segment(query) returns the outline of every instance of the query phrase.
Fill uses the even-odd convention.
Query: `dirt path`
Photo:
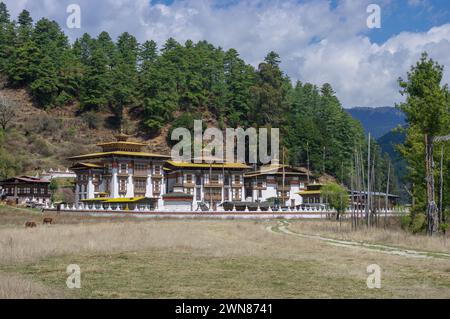
[[[413,258],[437,258],[450,259],[450,254],[434,252],[421,251],[399,248],[399,247],[377,244],[345,240],[339,240],[318,235],[308,235],[294,232],[289,229],[290,222],[286,221],[279,221],[276,225],[267,227],[266,229],[271,232],[278,234],[284,234],[294,236],[301,238],[320,240],[334,246],[365,250],[367,251],[378,252],[387,254],[396,255]]]

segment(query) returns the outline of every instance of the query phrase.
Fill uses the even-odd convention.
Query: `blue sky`
[[[396,0],[381,6],[382,10],[382,28],[378,29],[372,29],[368,34],[371,40],[377,43],[382,43],[398,33],[407,31],[412,32],[422,32],[427,31],[434,26],[441,25],[450,22],[450,1],[446,0],[420,1]]]
[[[151,39],[162,45],[170,36],[182,43],[189,39],[195,41],[206,40],[225,49],[235,48],[248,63],[257,66],[267,53],[273,50],[280,54],[282,62],[281,67],[292,79],[316,84],[331,83],[344,107],[359,106],[379,106],[392,105],[402,100],[397,82],[398,77],[405,76],[411,65],[417,61],[422,52],[426,51],[446,68],[443,82],[450,83],[450,1],[446,0],[249,0],[152,0],[103,0],[99,1],[85,0],[4,0],[11,12],[12,17],[16,17],[23,8],[29,10],[35,20],[44,17],[57,20],[72,41],[86,32],[94,36],[104,30],[109,32],[114,39],[125,30],[136,36],[140,42]],[[67,29],[67,6],[74,3],[80,4],[82,29]],[[367,28],[367,6],[373,3],[381,7],[381,29],[371,29]]]
[[[414,1],[408,0],[396,0],[387,2],[374,0],[372,3],[379,4],[383,12],[382,19],[382,28],[378,29],[373,29],[367,32],[367,34],[371,40],[377,43],[383,43],[392,36],[404,31],[415,32],[421,32],[426,31],[435,26],[444,24],[450,22],[450,0],[418,0]],[[240,0],[223,0],[216,2],[216,6],[224,8],[237,4]],[[149,0],[149,3],[170,5],[173,4],[174,0]],[[336,8],[339,2],[338,0],[329,0],[330,7]],[[300,3],[304,3],[308,1],[297,1]]]

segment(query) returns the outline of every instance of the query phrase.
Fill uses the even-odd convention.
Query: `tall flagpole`
[[[369,208],[370,202],[370,154],[371,148],[370,150],[371,144],[371,135],[369,132],[368,137],[368,150],[367,169],[367,190],[366,203],[366,207],[365,211],[366,215],[367,225],[370,226],[370,212]]]

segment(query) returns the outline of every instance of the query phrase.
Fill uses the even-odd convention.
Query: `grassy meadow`
[[[42,225],[43,214],[35,211],[23,210],[0,206],[0,298],[407,298],[450,298],[450,258],[414,258],[334,245],[312,238],[302,238],[268,231],[268,227],[276,225],[277,221],[134,220],[130,218],[88,217],[48,214],[56,223],[50,226]],[[298,233],[319,235],[349,240],[362,241],[437,252],[449,252],[447,240],[408,235],[400,230],[363,230],[351,232],[346,223],[338,224],[328,221],[290,221],[289,229]],[[367,289],[367,267],[370,263],[381,266],[382,289]],[[66,269],[69,264],[78,264],[81,269],[81,289],[68,289]],[[34,221],[38,223],[37,229],[24,229],[25,221]]]

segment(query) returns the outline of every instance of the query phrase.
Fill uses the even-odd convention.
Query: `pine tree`
[[[111,69],[113,68],[117,58],[116,56],[117,54],[117,50],[115,45],[110,36],[108,32],[102,31],[97,38],[97,43],[98,47],[104,54],[106,58],[107,62],[107,66],[110,70]]]
[[[51,58],[47,55],[40,59],[40,63],[35,75],[36,79],[32,82],[30,86],[32,94],[36,101],[41,105],[47,107],[54,105],[59,94],[59,83],[57,74],[57,70]]]
[[[230,49],[225,53],[224,60],[225,92],[224,103],[226,108],[225,113],[225,117],[230,126],[234,127],[247,125],[249,114],[250,116],[251,98],[250,89],[255,80],[255,70],[250,65],[246,65],[244,61],[239,56],[238,52],[234,49]]]
[[[4,2],[0,2],[0,23],[1,25],[10,23],[10,15],[6,5]]]
[[[22,86],[31,84],[35,80],[37,76],[38,68],[40,61],[41,54],[39,48],[31,40],[24,43],[13,51],[8,61],[7,72],[8,78],[10,83],[15,86]]]
[[[139,45],[136,39],[126,32],[119,36],[117,43],[117,53],[114,57],[112,71],[112,83],[111,81],[112,98],[110,105],[120,124],[122,120],[124,107],[129,106],[136,103],[137,95],[137,64],[139,49]]]
[[[21,28],[26,28],[31,29],[32,27],[33,20],[29,12],[30,11],[24,10],[19,14],[18,19],[18,23]]]
[[[424,148],[425,174],[416,182],[420,185],[425,178],[426,184],[426,195],[427,233],[431,235],[439,230],[438,208],[436,202],[434,159],[434,137],[442,133],[447,135],[450,124],[450,104],[448,86],[441,86],[441,82],[443,77],[443,67],[423,53],[421,59],[411,69],[407,76],[407,80],[399,79],[402,94],[406,96],[406,101],[398,106],[405,114],[409,125],[408,134],[408,143],[411,143],[410,152],[415,153],[413,145],[420,143]],[[410,160],[409,165],[415,165],[416,156],[408,157]],[[421,138],[423,142],[419,142]]]
[[[148,86],[143,92],[144,122],[150,132],[155,133],[159,131],[163,126],[173,118],[173,114],[178,108],[179,97],[178,90],[182,85],[179,73],[179,69],[181,65],[180,61],[181,57],[179,53],[182,49],[180,45],[174,39],[170,38],[166,42],[161,51],[161,56],[159,56],[154,65],[155,71],[153,74],[146,72],[146,79],[150,80]]]
[[[138,56],[139,64],[139,71],[141,72],[145,72],[147,68],[151,68],[156,62],[158,58],[158,49],[157,44],[155,41],[151,40],[152,41],[147,41],[142,44],[139,48]]]
[[[95,40],[85,35],[84,38],[81,42],[81,46],[83,47],[81,60],[84,61],[84,74],[81,82],[80,95],[80,105],[82,111],[86,111],[98,109],[108,106],[109,101],[111,101],[111,93],[110,89],[111,85],[110,80],[110,70],[108,66],[108,59],[105,53]]]
[[[259,65],[257,73],[256,84],[251,88],[252,100],[251,116],[250,117],[257,126],[262,126],[269,125],[273,127],[281,128],[284,124],[284,117],[288,108],[287,100],[288,94],[287,90],[289,81],[283,74],[283,73],[279,67],[279,58],[278,54],[272,52],[267,55],[264,62]]]
[[[13,52],[15,35],[14,24],[10,21],[10,17],[9,12],[6,6],[3,2],[0,2],[0,71],[5,72],[7,69],[9,62],[9,58]]]

